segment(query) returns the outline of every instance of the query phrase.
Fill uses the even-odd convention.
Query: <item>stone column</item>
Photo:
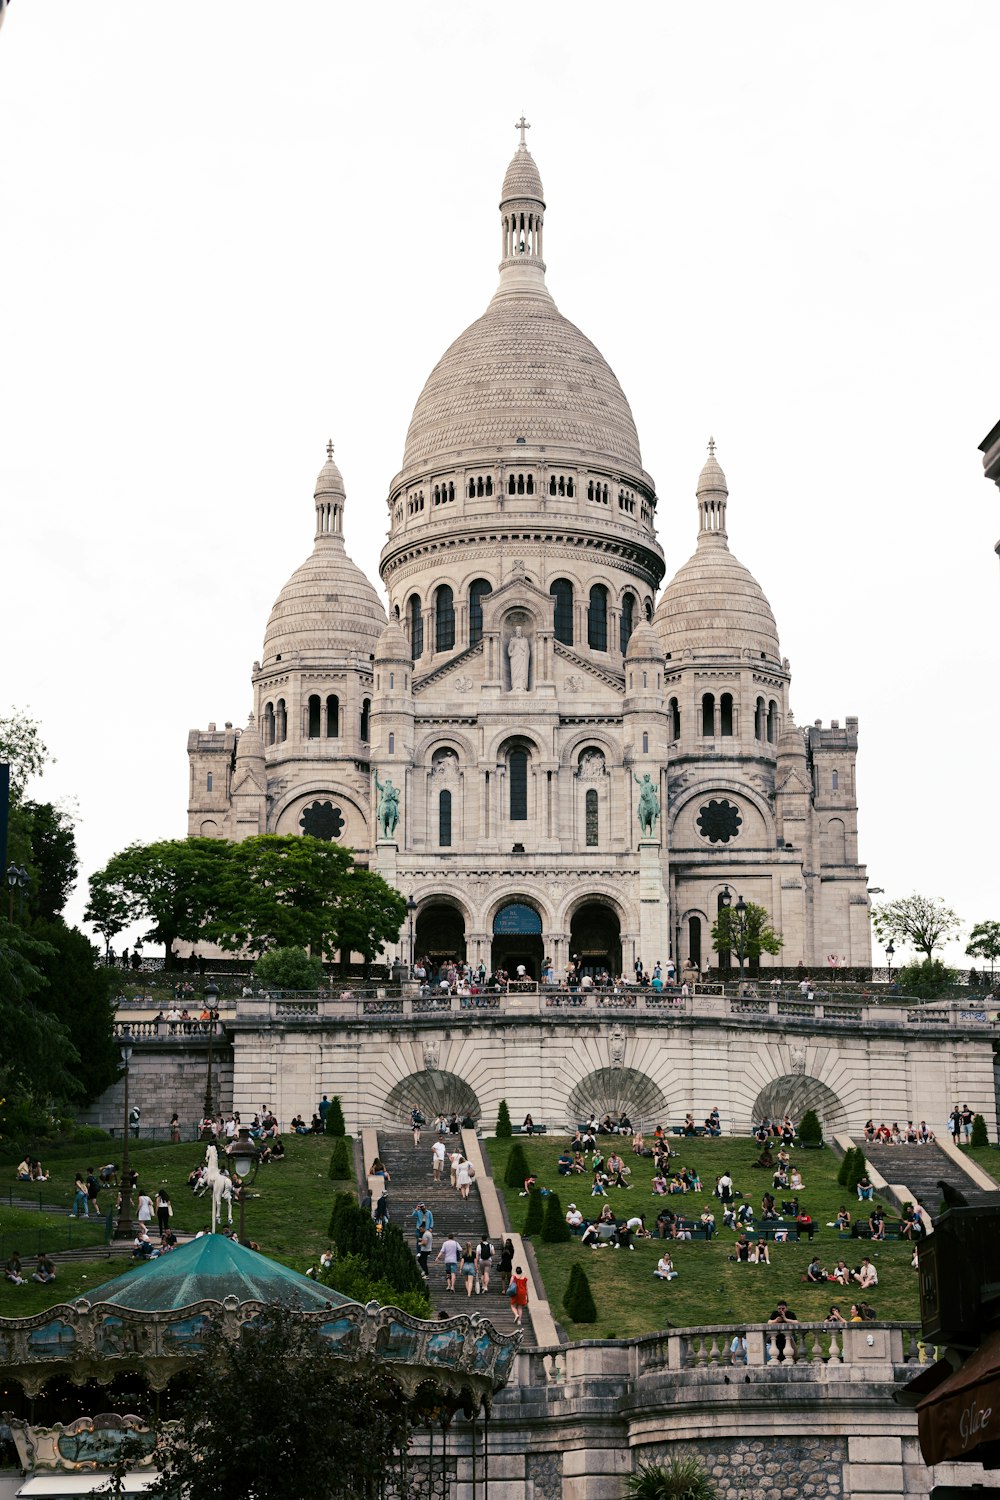
[[[669,900],[664,888],[660,860],[660,846],[657,838],[642,838],[639,845],[640,867],[639,873],[640,917],[639,952],[650,973],[657,959],[664,963],[669,955]]]

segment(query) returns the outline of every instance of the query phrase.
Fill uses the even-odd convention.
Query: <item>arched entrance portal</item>
[[[787,1114],[797,1123],[809,1108],[815,1111],[826,1135],[848,1129],[847,1113],[838,1096],[825,1084],[809,1075],[796,1073],[782,1076],[769,1083],[758,1095],[753,1107],[752,1123],[757,1124],[762,1120],[779,1121]]]
[[[500,908],[493,920],[492,965],[494,973],[499,969],[505,969],[512,978],[516,976],[517,967],[523,964],[527,977],[536,980],[540,978],[543,960],[542,929],[541,917],[533,907],[524,902],[511,902]]]
[[[415,931],[415,959],[428,959],[432,972],[453,961],[464,961],[466,954],[465,926],[463,915],[458,908],[443,902],[430,903],[417,913]]]
[[[572,916],[570,935],[570,956],[578,959],[582,972],[595,976],[605,970],[613,977],[621,973],[621,942],[620,923],[614,911],[603,903],[591,902],[579,908]]]
[[[461,1118],[469,1117],[478,1122],[481,1116],[481,1106],[474,1090],[464,1079],[451,1072],[433,1068],[411,1074],[394,1085],[387,1095],[383,1109],[383,1124],[395,1127],[409,1123],[411,1110],[416,1106],[422,1111],[429,1125],[439,1113],[450,1116],[454,1112]]]

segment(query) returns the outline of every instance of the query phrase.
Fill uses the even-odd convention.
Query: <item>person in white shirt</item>
[[[439,1139],[435,1141],[432,1150],[432,1154],[433,1176],[435,1181],[440,1181],[442,1177],[445,1158],[446,1156],[446,1148],[443,1140]]]
[[[566,1216],[566,1223],[572,1228],[580,1227],[584,1221],[584,1217],[581,1211],[577,1208],[575,1204],[570,1204]]]
[[[675,1279],[678,1274],[673,1267],[672,1260],[668,1252],[664,1251],[657,1264],[657,1266],[653,1274],[656,1278],[666,1280]]]

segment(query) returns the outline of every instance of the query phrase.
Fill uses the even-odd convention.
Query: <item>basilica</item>
[[[189,834],[240,839],[270,831],[340,840],[408,898],[414,918],[390,958],[456,959],[538,976],[546,963],[560,976],[571,958],[591,972],[735,965],[735,955],[712,952],[711,930],[721,905],[741,898],[765,907],[784,944],[776,963],[813,967],[871,964],[867,881],[857,848],[856,719],[799,727],[790,706],[790,669],[765,592],[729,548],[729,488],[713,441],[697,481],[691,515],[694,550],[659,593],[667,568],[656,525],[658,502],[626,396],[600,351],[558,309],[546,282],[544,194],[524,123],[501,189],[499,282],[485,312],[444,351],[417,400],[387,501],[388,534],[379,565],[384,596],[347,555],[348,497],[331,445],[316,483],[313,550],[277,595],[252,672],[253,703],[247,727],[189,733]],[[753,496],[736,496],[733,529],[753,525]]]

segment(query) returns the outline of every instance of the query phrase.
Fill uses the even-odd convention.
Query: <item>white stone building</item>
[[[419,396],[388,498],[388,536],[379,567],[389,606],[344,551],[345,489],[330,447],[316,487],[314,550],[278,595],[253,672],[253,712],[248,729],[190,733],[189,833],[241,838],[261,832],[306,832],[346,842],[416,903],[415,951],[537,973],[547,956],[559,973],[573,954],[588,968],[631,972],[634,961],[714,964],[709,935],[724,890],[765,906],[784,939],[783,964],[871,963],[866,874],[857,859],[856,719],[799,730],[789,704],[790,671],[765,594],[728,548],[726,482],[712,443],[697,486],[697,546],[655,603],[666,565],[656,533],[657,498],[626,397],[600,352],[558,310],[545,282],[543,186],[522,132],[502,187],[500,283],[485,313],[445,351]],[[379,827],[378,796],[388,782],[399,825]],[[753,502],[744,498],[736,515],[749,525]]]

